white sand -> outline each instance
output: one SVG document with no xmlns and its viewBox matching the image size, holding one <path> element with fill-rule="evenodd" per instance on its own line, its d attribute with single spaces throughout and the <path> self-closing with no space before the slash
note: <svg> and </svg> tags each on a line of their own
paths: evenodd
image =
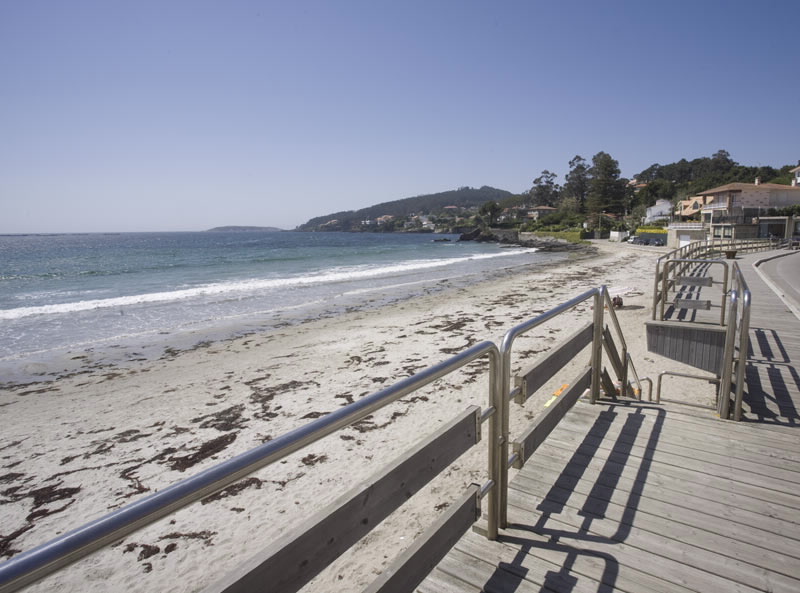
<svg viewBox="0 0 800 593">
<path fill-rule="evenodd" d="M 618 314 L 639 375 L 654 377 L 663 369 L 689 369 L 646 353 L 643 321 L 649 318 L 654 262 L 665 250 L 598 242 L 599 256 L 552 267 L 515 273 L 496 281 L 445 291 L 375 310 L 358 311 L 268 333 L 206 346 L 165 359 L 85 372 L 46 383 L 13 387 L 0 391 L 0 554 L 27 550 L 103 514 L 213 465 L 377 390 L 485 339 L 498 343 L 509 328 L 602 283 L 626 302 Z M 334 434 L 239 483 L 239 488 L 204 504 L 198 503 L 129 537 L 30 588 L 35 591 L 195 591 L 225 574 L 301 520 L 321 508 L 471 404 L 488 405 L 486 363 L 476 364 L 384 409 L 369 420 Z M 484 440 L 307 587 L 311 591 L 356 590 L 371 581 L 401 548 L 410 543 L 468 483 L 486 481 L 486 444 Z M 517 340 L 512 371 L 519 371 L 592 316 L 588 303 Z M 546 400 L 589 359 L 583 355 L 521 408 L 512 404 L 512 438 L 536 415 Z M 713 402 L 713 390 L 702 383 L 665 383 L 665 388 L 691 393 L 694 401 Z M 197 453 L 215 443 L 217 452 L 198 461 Z"/>
</svg>

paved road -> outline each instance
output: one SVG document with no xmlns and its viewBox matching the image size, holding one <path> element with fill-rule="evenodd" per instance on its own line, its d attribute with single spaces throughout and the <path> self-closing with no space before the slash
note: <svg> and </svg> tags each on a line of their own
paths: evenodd
<svg viewBox="0 0 800 593">
<path fill-rule="evenodd" d="M 796 314 L 800 309 L 800 251 L 796 251 L 789 255 L 773 259 L 762 264 L 759 268 L 762 273 L 779 289 L 779 292 L 793 307 Z"/>
</svg>

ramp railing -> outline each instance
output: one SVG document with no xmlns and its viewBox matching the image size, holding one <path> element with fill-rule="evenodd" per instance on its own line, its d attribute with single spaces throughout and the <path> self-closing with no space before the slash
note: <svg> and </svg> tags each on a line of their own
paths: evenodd
<svg viewBox="0 0 800 593">
<path fill-rule="evenodd" d="M 737 421 L 741 419 L 744 379 L 744 372 L 749 344 L 749 328 L 751 295 L 738 264 L 733 259 L 737 252 L 754 252 L 780 248 L 785 245 L 785 241 L 770 239 L 724 240 L 715 239 L 695 242 L 666 254 L 657 261 L 654 287 L 652 320 L 664 321 L 666 302 L 670 291 L 679 286 L 709 287 L 715 284 L 722 284 L 719 326 L 724 330 L 724 348 L 721 341 L 714 365 L 716 378 L 711 381 L 718 384 L 716 407 L 718 415 L 725 420 L 731 416 Z M 723 282 L 715 282 L 703 273 L 684 275 L 699 266 L 721 265 L 724 270 Z M 710 301 L 679 299 L 673 305 L 677 308 L 709 308 Z M 656 402 L 660 401 L 661 380 L 664 375 L 675 375 L 708 381 L 707 377 L 665 371 L 659 376 Z M 699 330 L 692 330 L 690 320 L 686 325 L 686 339 L 695 336 Z M 735 389 L 731 408 L 731 388 Z M 718 257 L 723 254 L 727 257 L 724 261 Z"/>
<path fill-rule="evenodd" d="M 731 321 L 728 330 L 726 345 L 725 365 L 720 386 L 719 409 L 720 418 L 727 418 L 731 415 L 734 421 L 741 421 L 745 370 L 749 348 L 749 335 L 751 304 L 751 293 L 738 265 L 734 265 L 733 272 L 733 284 L 729 307 L 729 317 Z M 732 415 L 730 408 L 730 397 L 733 388 L 734 397 Z"/>
<path fill-rule="evenodd" d="M 657 261 L 653 288 L 652 319 L 656 320 L 660 312 L 663 319 L 664 303 L 670 290 L 675 288 L 677 279 L 684 276 L 692 268 L 709 260 L 720 259 L 730 253 L 734 255 L 740 252 L 758 252 L 782 248 L 787 242 L 777 239 L 721 239 L 717 238 L 693 242 L 662 255 Z M 668 265 L 670 261 L 676 262 Z"/>
</svg>

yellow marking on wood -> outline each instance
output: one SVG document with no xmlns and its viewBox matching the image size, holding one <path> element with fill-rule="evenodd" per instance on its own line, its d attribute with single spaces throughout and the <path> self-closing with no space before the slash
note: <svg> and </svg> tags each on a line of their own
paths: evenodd
<svg viewBox="0 0 800 593">
<path fill-rule="evenodd" d="M 545 408 L 549 407 L 557 398 L 559 396 L 564 392 L 569 385 L 570 384 L 563 384 L 554 394 L 544 405 Z"/>
</svg>

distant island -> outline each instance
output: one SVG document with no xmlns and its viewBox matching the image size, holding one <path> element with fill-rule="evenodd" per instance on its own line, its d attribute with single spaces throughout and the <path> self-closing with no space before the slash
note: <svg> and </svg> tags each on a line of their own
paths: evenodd
<svg viewBox="0 0 800 593">
<path fill-rule="evenodd" d="M 269 232 L 280 232 L 284 229 L 273 227 L 249 226 L 223 226 L 219 227 L 209 228 L 207 232 L 229 232 L 233 231 L 240 232 L 254 231 Z"/>
</svg>

